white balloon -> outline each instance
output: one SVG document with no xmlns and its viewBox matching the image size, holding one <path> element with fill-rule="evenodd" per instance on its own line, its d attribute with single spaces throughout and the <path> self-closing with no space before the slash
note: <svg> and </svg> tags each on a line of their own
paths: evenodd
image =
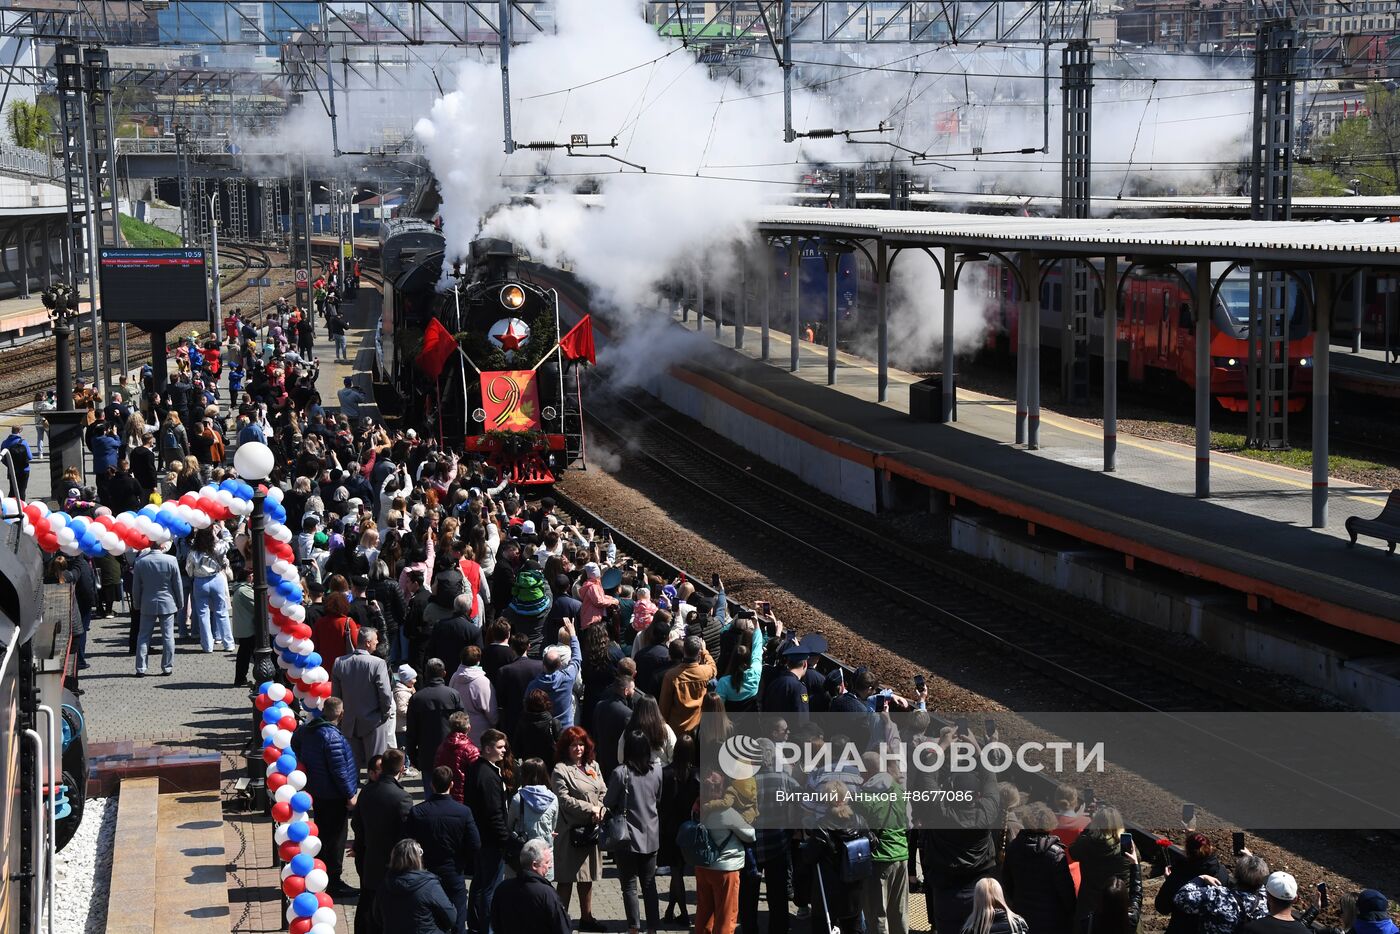
<svg viewBox="0 0 1400 934">
<path fill-rule="evenodd" d="M 261 735 L 264 740 L 272 737 L 278 732 L 279 728 L 276 724 L 264 724 L 261 730 Z"/>
<path fill-rule="evenodd" d="M 113 555 L 119 556 L 125 553 L 127 546 L 124 542 L 114 536 L 114 541 L 107 547 L 107 551 Z"/>
<path fill-rule="evenodd" d="M 288 841 L 287 828 L 286 824 L 280 824 L 275 829 L 274 836 L 275 843 L 279 846 Z M 283 789 L 279 788 L 279 792 Z"/>
<path fill-rule="evenodd" d="M 271 776 L 279 771 L 277 768 L 275 763 L 268 765 L 265 773 L 267 777 L 271 777 Z"/>
<path fill-rule="evenodd" d="M 301 841 L 300 848 L 302 853 L 314 857 L 321 851 L 321 840 L 317 837 L 310 836 Z"/>
<path fill-rule="evenodd" d="M 210 495 L 219 503 L 226 508 L 231 508 L 236 498 L 230 491 L 224 490 L 217 490 Z"/>
<path fill-rule="evenodd" d="M 299 791 L 304 789 L 307 779 L 306 774 L 302 771 L 297 769 L 288 774 L 287 784 Z"/>
<path fill-rule="evenodd" d="M 64 526 L 57 529 L 55 533 L 57 539 L 60 544 L 65 544 L 70 543 L 76 540 L 76 534 L 70 527 Z"/>
<path fill-rule="evenodd" d="M 337 916 L 334 908 L 328 907 L 319 907 L 312 916 L 313 926 L 317 924 L 328 924 L 333 927 L 337 922 Z"/>
<path fill-rule="evenodd" d="M 67 555 L 74 556 L 80 553 L 81 549 L 76 542 L 72 541 L 60 543 L 60 549 Z"/>
<path fill-rule="evenodd" d="M 303 680 L 304 670 L 297 666 L 288 664 L 287 673 L 292 680 Z"/>
<path fill-rule="evenodd" d="M 291 788 L 288 785 L 284 784 L 275 790 L 274 796 L 274 800 L 279 803 L 290 801 L 293 795 L 297 793 L 296 790 Z"/>
<path fill-rule="evenodd" d="M 279 683 L 272 683 L 267 690 L 267 694 L 274 702 L 285 700 L 287 692 L 287 687 Z"/>
<path fill-rule="evenodd" d="M 52 529 L 56 531 L 66 527 L 68 519 L 67 514 L 60 512 L 55 512 L 48 515 Z"/>
<path fill-rule="evenodd" d="M 315 647 L 314 642 L 310 639 L 293 639 L 291 643 L 288 647 L 297 654 L 305 655 L 311 653 Z"/>
<path fill-rule="evenodd" d="M 276 645 L 280 648 L 290 648 L 292 643 L 292 637 L 278 629 L 274 638 Z"/>
<path fill-rule="evenodd" d="M 280 749 L 285 749 L 289 747 L 292 739 L 292 732 L 287 730 L 280 730 L 273 736 L 273 745 Z"/>
<path fill-rule="evenodd" d="M 303 622 L 306 617 L 306 611 L 305 607 L 299 604 L 294 604 L 283 608 L 283 615 L 295 622 Z"/>
<path fill-rule="evenodd" d="M 306 890 L 314 893 L 318 893 L 325 890 L 328 884 L 328 876 L 327 872 L 318 868 L 314 868 L 305 875 L 306 885 Z"/>
<path fill-rule="evenodd" d="M 297 919 L 299 916 L 295 911 L 293 905 L 289 903 L 285 913 L 287 920 L 289 924 Z"/>
<path fill-rule="evenodd" d="M 99 506 L 95 511 L 95 515 L 100 516 L 108 516 L 112 515 L 112 510 L 106 506 Z"/>
<path fill-rule="evenodd" d="M 273 561 L 270 566 L 270 570 L 279 577 L 288 578 L 292 577 L 295 573 L 295 568 L 291 563 L 279 558 Z"/>
<path fill-rule="evenodd" d="M 275 486 L 271 486 L 267 491 L 266 497 L 270 500 L 280 503 L 283 501 L 284 491 L 281 487 Z"/>
<path fill-rule="evenodd" d="M 333 925 L 329 924 L 313 924 L 308 933 L 309 934 L 335 934 L 335 929 Z"/>
<path fill-rule="evenodd" d="M 270 591 L 268 597 L 268 604 L 275 608 L 280 609 L 286 604 L 285 599 L 279 594 L 274 591 Z"/>
<path fill-rule="evenodd" d="M 284 865 L 280 872 L 280 880 L 285 881 L 293 872 L 289 862 L 287 865 Z"/>
</svg>

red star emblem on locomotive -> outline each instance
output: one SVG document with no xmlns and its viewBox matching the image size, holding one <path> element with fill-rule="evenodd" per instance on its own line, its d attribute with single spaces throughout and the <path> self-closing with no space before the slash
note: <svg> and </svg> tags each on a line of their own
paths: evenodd
<svg viewBox="0 0 1400 934">
<path fill-rule="evenodd" d="M 500 344 L 503 350 L 510 352 L 516 351 L 529 339 L 529 330 L 523 326 L 517 329 L 519 322 L 515 319 L 509 319 L 503 332 L 492 335 Z"/>
</svg>

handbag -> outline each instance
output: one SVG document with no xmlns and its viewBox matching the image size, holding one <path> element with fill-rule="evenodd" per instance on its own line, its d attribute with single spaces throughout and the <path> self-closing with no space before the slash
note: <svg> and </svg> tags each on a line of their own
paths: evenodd
<svg viewBox="0 0 1400 934">
<path fill-rule="evenodd" d="M 596 822 L 583 825 L 577 825 L 569 828 L 569 841 L 571 846 L 576 849 L 589 849 L 599 845 L 601 836 L 601 825 Z"/>
<path fill-rule="evenodd" d="M 604 849 L 612 850 L 630 842 L 630 830 L 627 819 L 630 801 L 630 770 L 623 769 L 624 778 L 622 806 L 614 812 L 610 812 L 605 820 L 601 834 L 600 844 Z"/>
</svg>

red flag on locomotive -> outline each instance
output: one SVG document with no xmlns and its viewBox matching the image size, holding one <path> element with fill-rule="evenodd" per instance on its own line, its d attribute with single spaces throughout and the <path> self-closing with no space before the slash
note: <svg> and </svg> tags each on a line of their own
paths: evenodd
<svg viewBox="0 0 1400 934">
<path fill-rule="evenodd" d="M 439 376 L 447 360 L 457 348 L 456 337 L 442 325 L 438 319 L 432 318 L 425 332 L 421 349 L 416 359 L 416 363 L 421 370 L 434 379 Z"/>
<path fill-rule="evenodd" d="M 535 380 L 536 373 L 532 370 L 484 371 L 480 376 L 482 407 L 485 414 L 484 430 L 489 431 L 503 431 L 522 432 L 539 428 L 539 390 Z"/>
<path fill-rule="evenodd" d="M 573 360 L 585 359 L 591 364 L 596 365 L 596 352 L 591 318 L 591 314 L 587 314 L 560 340 L 560 346 L 562 351 L 568 359 Z"/>
</svg>

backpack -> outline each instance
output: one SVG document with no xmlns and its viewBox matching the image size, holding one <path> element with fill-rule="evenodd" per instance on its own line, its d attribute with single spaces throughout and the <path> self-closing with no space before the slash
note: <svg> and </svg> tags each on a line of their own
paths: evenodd
<svg viewBox="0 0 1400 934">
<path fill-rule="evenodd" d="M 703 822 L 692 818 L 683 822 L 680 826 L 675 841 L 687 864 L 694 866 L 709 866 L 717 861 L 723 844 L 716 845 L 708 828 Z M 725 843 L 732 837 L 732 833 L 726 836 Z"/>
<path fill-rule="evenodd" d="M 178 436 L 173 428 L 168 428 L 164 433 L 162 442 L 163 446 L 166 450 L 180 450 L 181 447 Z"/>
<path fill-rule="evenodd" d="M 861 834 L 850 838 L 840 840 L 839 863 L 841 881 L 849 883 L 857 882 L 870 877 L 873 872 L 873 859 L 870 834 Z"/>
</svg>

